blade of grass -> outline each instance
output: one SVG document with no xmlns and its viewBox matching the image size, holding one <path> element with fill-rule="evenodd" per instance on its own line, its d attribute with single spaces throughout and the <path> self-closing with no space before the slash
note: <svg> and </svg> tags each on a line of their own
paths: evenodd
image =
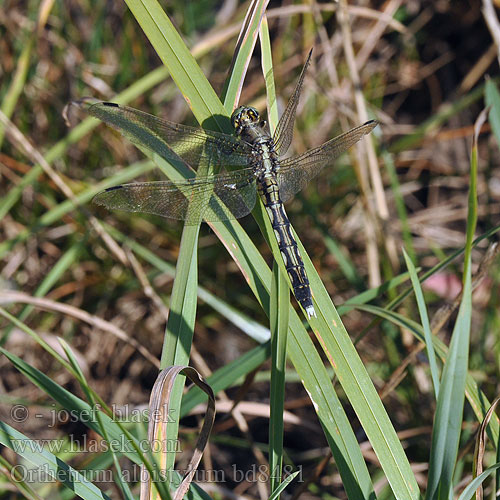
<svg viewBox="0 0 500 500">
<path fill-rule="evenodd" d="M 45 155 L 46 160 L 50 165 L 65 154 L 69 146 L 77 142 L 97 126 L 100 122 L 93 118 L 88 118 L 71 130 L 67 136 L 49 149 Z M 114 98 L 114 102 L 121 104 L 125 104 L 138 97 L 151 88 L 163 81 L 168 74 L 166 68 L 158 68 L 139 80 L 134 84 Z M 26 174 L 18 185 L 9 190 L 6 196 L 0 200 L 0 219 L 2 219 L 9 210 L 19 199 L 24 189 L 35 181 L 43 172 L 41 165 L 34 165 L 30 171 Z"/>
<path fill-rule="evenodd" d="M 76 261 L 83 247 L 82 242 L 80 241 L 71 246 L 57 261 L 49 271 L 35 291 L 34 294 L 35 297 L 42 297 L 47 294 L 50 289 L 56 284 L 61 277 Z M 21 322 L 25 320 L 26 318 L 34 308 L 32 305 L 26 305 L 17 316 L 17 319 Z M 3 345 L 13 329 L 14 325 L 12 325 L 5 328 L 1 338 L 0 339 L 0 345 Z"/>
<path fill-rule="evenodd" d="M 25 435 L 3 422 L 0 422 L 0 443 L 9 448 L 37 467 L 41 474 L 45 474 L 63 484 L 81 498 L 88 500 L 110 500 L 110 498 L 75 469 L 70 466 L 45 449 L 40 449 L 41 444 L 32 440 Z"/>
<path fill-rule="evenodd" d="M 222 120 L 226 113 L 224 108 L 190 52 L 159 3 L 155 0 L 125 0 L 128 6 L 163 63 L 168 69 L 174 81 L 183 94 L 193 113 L 200 124 L 210 119 L 208 123 L 216 130 L 230 132 L 228 120 Z"/>
<path fill-rule="evenodd" d="M 229 75 L 222 93 L 222 99 L 227 113 L 231 114 L 239 100 L 243 83 L 256 43 L 261 23 L 268 4 L 270 0 L 253 0 L 248 9 L 246 15 L 236 46 L 235 53 L 230 68 Z"/>
<path fill-rule="evenodd" d="M 418 486 L 400 442 L 376 391 L 358 355 L 326 290 L 299 239 L 294 232 L 310 283 L 318 318 L 310 318 L 309 322 L 337 375 L 339 380 L 357 415 L 372 445 L 395 495 L 399 498 L 415 499 L 419 496 Z M 264 234 L 268 236 L 268 243 L 272 247 L 274 255 L 280 255 L 276 242 L 271 236 L 263 213 L 258 221 Z M 279 262 L 280 267 L 284 268 L 283 262 Z"/>
<path fill-rule="evenodd" d="M 425 341 L 434 388 L 436 399 L 438 398 L 439 392 L 439 372 L 436 360 L 432 339 L 432 333 L 422 290 L 415 267 L 410 257 L 403 247 L 403 253 L 413 286 L 423 328 Z"/>
<path fill-rule="evenodd" d="M 274 261 L 273 266 L 271 289 L 270 316 L 272 353 L 271 354 L 270 412 L 269 429 L 269 447 L 270 489 L 271 493 L 275 492 L 281 485 L 283 456 L 283 442 L 284 424 L 283 420 L 285 393 L 285 376 L 287 352 L 287 339 L 289 320 L 289 308 L 290 294 L 287 281 L 279 267 Z M 274 134 L 278 122 L 278 118 L 272 62 L 271 47 L 267 19 L 264 15 L 260 28 L 260 37 L 262 53 L 262 68 L 266 84 L 266 93 L 268 101 L 268 117 L 271 134 Z"/>
<path fill-rule="evenodd" d="M 109 444 L 111 442 L 102 418 L 102 414 L 99 410 L 94 399 L 93 392 L 90 388 L 86 379 L 69 345 L 61 338 L 59 338 L 59 342 L 63 349 L 72 367 L 80 386 L 87 398 L 93 411 L 91 418 L 95 420 L 100 429 L 100 433 Z M 119 463 L 119 457 L 114 447 L 109 447 L 117 474 L 116 475 L 117 483 L 121 490 L 126 500 L 133 500 L 134 498 L 128 485 L 123 480 L 123 475 L 121 467 Z"/>
<path fill-rule="evenodd" d="M 16 70 L 10 86 L 5 95 L 0 108 L 3 113 L 10 119 L 20 96 L 24 88 L 29 68 L 29 64 L 36 35 L 36 32 L 28 35 L 27 40 L 23 45 L 23 49 L 19 58 L 17 59 Z M 5 129 L 4 125 L 0 123 L 0 149 L 1 149 L 4 137 Z"/>
<path fill-rule="evenodd" d="M 349 421 L 335 392 L 331 381 L 321 359 L 297 314 L 290 304 L 290 312 L 288 344 L 288 350 L 290 358 L 312 400 L 343 480 L 343 484 L 350 499 L 374 498 L 373 487 L 365 463 Z M 271 273 L 262 256 L 257 250 L 252 240 L 241 229 L 236 221 L 212 223 L 211 226 L 240 268 L 255 296 L 269 316 L 269 292 L 271 284 Z"/>
<path fill-rule="evenodd" d="M 270 319 L 272 340 L 270 400 L 269 445 L 270 487 L 271 492 L 275 491 L 281 483 L 283 455 L 283 441 L 284 425 L 283 420 L 285 392 L 285 377 L 287 350 L 287 342 L 289 311 L 289 291 L 288 284 L 282 275 L 279 266 L 273 265 L 273 279 L 271 287 L 271 302 Z"/>
<path fill-rule="evenodd" d="M 399 221 L 400 221 L 401 227 L 402 237 L 406 248 L 411 260 L 416 262 L 416 256 L 411 235 L 411 231 L 409 226 L 406 208 L 403 197 L 401 193 L 400 186 L 393 160 L 393 155 L 387 151 L 383 151 L 382 155 L 387 172 L 388 172 L 391 185 L 391 190 L 393 194 Z"/>
<path fill-rule="evenodd" d="M 468 500 L 473 497 L 474 493 L 481 484 L 492 474 L 500 469 L 500 463 L 496 463 L 487 469 L 472 481 L 470 482 L 457 499 L 458 500 Z"/>
<path fill-rule="evenodd" d="M 276 500 L 284 490 L 289 483 L 299 474 L 299 471 L 296 471 L 285 478 L 281 484 L 272 492 L 269 498 L 269 500 Z"/>
<path fill-rule="evenodd" d="M 161 360 L 161 369 L 171 366 L 180 365 L 184 366 L 188 364 L 194 331 L 196 313 L 198 280 L 197 257 L 197 248 L 199 229 L 199 225 L 195 226 L 185 226 L 182 235 L 170 305 L 169 317 L 167 322 Z M 179 415 L 185 376 L 180 376 L 175 380 L 171 398 L 171 404 L 172 415 Z M 174 418 L 167 421 L 166 432 L 166 443 L 176 442 L 178 431 L 179 420 Z M 166 470 L 171 472 L 174 468 L 176 450 L 168 449 L 166 459 Z"/>
<path fill-rule="evenodd" d="M 425 342 L 424 334 L 421 325 L 391 310 L 377 306 L 363 304 L 355 307 L 357 310 L 367 312 L 380 318 L 385 319 L 400 327 L 404 328 L 411 332 L 419 341 Z M 485 394 L 479 388 L 473 376 L 469 372 L 466 382 L 466 395 L 479 423 L 483 420 L 490 405 L 489 401 Z M 433 336 L 433 342 L 435 351 L 444 363 L 448 354 L 448 347 L 437 337 Z M 496 442 L 500 436 L 498 419 L 492 418 L 488 426 L 488 434 L 491 440 Z"/>
<path fill-rule="evenodd" d="M 448 499 L 452 489 L 452 479 L 457 457 L 463 412 L 468 360 L 472 306 L 471 271 L 471 258 L 472 246 L 477 220 L 477 142 L 479 131 L 487 116 L 487 110 L 483 110 L 476 121 L 471 158 L 471 162 L 466 239 L 464 262 L 463 295 L 453 332 L 442 376 L 442 381 L 433 428 L 431 454 L 430 458 L 428 486 L 426 498 L 431 500 L 438 499 Z"/>
<path fill-rule="evenodd" d="M 500 94 L 495 83 L 491 79 L 487 79 L 485 86 L 485 99 L 486 105 L 490 107 L 489 116 L 489 120 L 498 145 L 500 148 Z"/>
</svg>

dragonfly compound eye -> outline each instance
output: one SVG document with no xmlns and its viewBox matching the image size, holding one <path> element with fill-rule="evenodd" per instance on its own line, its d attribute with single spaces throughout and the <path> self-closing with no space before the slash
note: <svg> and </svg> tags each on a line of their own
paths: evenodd
<svg viewBox="0 0 500 500">
<path fill-rule="evenodd" d="M 246 113 L 248 118 L 252 123 L 256 123 L 260 120 L 260 116 L 258 110 L 250 106 L 246 108 Z"/>
<path fill-rule="evenodd" d="M 245 106 L 241 106 L 236 109 L 233 112 L 231 116 L 231 121 L 232 125 L 236 130 L 241 124 L 241 122 L 242 116 L 245 110 Z"/>
<path fill-rule="evenodd" d="M 248 106 L 240 106 L 233 112 L 231 118 L 231 122 L 234 128 L 237 129 L 247 124 L 252 123 L 258 123 L 260 119 L 259 112 L 255 108 Z"/>
</svg>

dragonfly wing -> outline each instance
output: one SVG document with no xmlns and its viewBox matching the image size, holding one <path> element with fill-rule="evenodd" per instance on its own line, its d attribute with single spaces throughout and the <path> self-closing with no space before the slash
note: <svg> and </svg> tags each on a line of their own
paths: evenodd
<svg viewBox="0 0 500 500">
<path fill-rule="evenodd" d="M 312 53 L 312 49 L 311 49 L 293 93 L 289 100 L 287 106 L 278 123 L 274 136 L 274 142 L 276 150 L 279 156 L 284 155 L 290 146 L 293 136 L 293 129 L 296 113 L 297 106 L 299 101 L 305 74 L 311 58 Z"/>
<path fill-rule="evenodd" d="M 112 187 L 96 195 L 93 200 L 96 204 L 102 205 L 109 209 L 116 209 L 134 212 L 143 212 L 180 220 L 185 220 L 187 224 L 199 224 L 202 220 L 217 221 L 239 218 L 249 214 L 255 204 L 256 198 L 256 191 L 255 178 L 251 168 L 239 171 L 202 178 L 195 178 L 176 182 L 172 181 L 166 181 L 126 184 Z"/>
<path fill-rule="evenodd" d="M 280 161 L 280 168 L 278 172 L 278 183 L 282 200 L 286 201 L 299 191 L 304 188 L 309 181 L 316 176 L 325 165 L 329 164 L 355 144 L 365 135 L 371 132 L 378 123 L 374 119 L 341 135 L 329 141 L 298 156 Z"/>
<path fill-rule="evenodd" d="M 230 135 L 179 124 L 162 119 L 135 109 L 108 102 L 98 102 L 90 105 L 83 105 L 86 112 L 116 129 L 133 143 L 161 156 L 168 161 L 179 161 L 179 157 L 193 167 L 210 163 L 231 169 L 235 167 L 248 167 L 253 150 L 252 146 Z"/>
</svg>

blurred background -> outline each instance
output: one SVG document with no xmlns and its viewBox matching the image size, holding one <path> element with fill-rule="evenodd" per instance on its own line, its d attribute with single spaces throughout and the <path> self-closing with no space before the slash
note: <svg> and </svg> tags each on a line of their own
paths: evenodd
<svg viewBox="0 0 500 500">
<path fill-rule="evenodd" d="M 87 96 L 108 100 L 142 81 L 140 89 L 128 105 L 172 121 L 197 125 L 188 106 L 123 2 L 84 0 L 25 2 L 5 0 L 0 6 L 0 108 L 18 130 L 0 125 L 0 292 L 19 292 L 18 301 L 0 297 L 0 303 L 55 346 L 58 335 L 68 340 L 92 386 L 109 405 L 146 405 L 156 373 L 183 224 L 157 217 L 106 210 L 91 204 L 91 189 L 145 157 L 118 133 L 102 125 L 75 135 L 61 116 L 67 102 Z M 478 1 L 365 0 L 350 3 L 304 2 L 270 2 L 268 12 L 277 93 L 281 111 L 289 98 L 310 47 L 315 49 L 298 110 L 293 147 L 299 153 L 365 121 L 376 117 L 381 123 L 373 133 L 377 159 L 367 179 L 370 162 L 353 150 L 323 172 L 286 205 L 288 215 L 336 305 L 405 271 L 401 250 L 403 244 L 417 265 L 427 270 L 464 245 L 473 123 L 484 106 L 485 81 L 498 82 L 498 49 L 486 24 L 483 4 Z M 397 430 L 404 430 L 405 448 L 411 462 L 425 471 L 433 415 L 426 359 L 420 357 L 415 339 L 388 322 L 371 326 L 372 316 L 354 310 L 342 317 L 351 334 Z M 221 94 L 246 8 L 246 1 L 161 2 L 217 93 Z M 286 405 L 298 420 L 286 422 L 285 443 L 291 462 L 318 476 L 304 487 L 309 497 L 345 498 L 333 461 L 322 462 L 328 446 L 305 391 L 290 369 Z M 470 369 L 490 397 L 498 392 L 499 259 L 484 260 L 493 237 L 484 239 L 473 252 L 474 273 L 483 262 L 483 278 L 475 291 Z M 267 328 L 269 323 L 238 269 L 208 225 L 201 226 L 198 280 L 219 306 L 228 305 Z M 206 374 L 236 359 L 257 343 L 244 331 L 203 297 L 199 298 L 192 364 Z M 24 400 L 44 417 L 26 420 L 23 431 L 36 439 L 88 433 L 86 426 L 69 420 L 50 427 L 52 401 L 1 357 L 1 417 L 8 422 L 11 405 Z M 499 224 L 500 182 L 498 145 L 487 123 L 479 139 L 479 237 Z M 23 332 L 0 317 L 1 345 L 78 395 L 81 391 L 75 382 Z M 211 445 L 211 461 L 220 467 L 253 463 L 248 442 L 230 419 L 220 423 Z M 424 284 L 430 315 L 451 304 L 461 290 L 461 258 L 433 276 Z M 113 228 L 119 245 L 136 243 L 170 266 L 160 271 L 138 251 L 133 264 L 108 248 L 90 219 L 90 214 Z M 267 111 L 258 43 L 243 88 L 240 102 Z M 250 434 L 256 444 L 267 442 L 267 416 L 257 404 L 249 415 Z M 243 399 L 249 403 L 268 403 L 268 374 L 265 365 Z M 270 264 L 272 257 L 251 215 L 241 222 Z M 258 497 L 255 484 L 240 483 L 234 493 Z M 413 301 L 403 303 L 399 311 L 418 320 Z M 152 169 L 138 180 L 162 180 L 161 171 Z M 184 421 L 184 436 L 191 436 L 198 420 Z M 439 335 L 447 342 L 452 329 L 445 320 Z M 374 453 L 365 446 L 365 459 L 376 468 Z M 473 419 L 463 438 L 465 446 L 476 427 Z M 361 442 L 366 439 L 352 413 L 353 425 Z M 79 466 L 88 458 L 76 453 L 72 465 Z M 392 298 L 391 292 L 377 297 L 381 306 Z M 72 192 L 81 208 L 68 201 Z M 147 294 L 146 282 L 153 286 L 154 295 Z"/>
</svg>

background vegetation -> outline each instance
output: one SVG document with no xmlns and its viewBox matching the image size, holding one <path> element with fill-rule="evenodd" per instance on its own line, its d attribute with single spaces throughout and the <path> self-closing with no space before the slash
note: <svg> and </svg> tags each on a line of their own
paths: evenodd
<svg viewBox="0 0 500 500">
<path fill-rule="evenodd" d="M 71 415 L 55 394 L 61 388 L 91 403 L 87 386 L 118 413 L 145 409 L 158 371 L 183 224 L 152 216 L 106 211 L 89 203 L 101 188 L 126 181 L 164 178 L 142 154 L 116 132 L 92 121 L 68 130 L 61 113 L 68 102 L 86 96 L 120 101 L 169 120 L 195 125 L 201 113 L 192 102 L 192 111 L 125 2 L 69 1 L 63 2 L 4 2 L 0 7 L 0 107 L 13 122 L 0 127 L 0 326 L 5 356 L 0 359 L 2 373 L 1 420 L 35 440 L 98 442 L 107 436 Z M 448 346 L 461 296 L 467 217 L 474 205 L 468 197 L 474 123 L 486 102 L 496 108 L 497 49 L 479 1 L 428 2 L 392 0 L 385 3 L 271 3 L 267 10 L 278 107 L 282 110 L 311 46 L 315 50 L 298 111 L 293 147 L 299 153 L 373 117 L 380 121 L 370 146 L 354 150 L 326 169 L 286 206 L 289 217 L 335 305 L 398 434 L 416 481 L 423 492 L 427 484 L 433 426 L 437 404 L 427 357 L 414 335 L 421 317 L 413 296 L 391 303 L 410 285 L 405 261 L 401 247 L 423 271 L 437 267 L 423 285 L 433 332 Z M 224 471 L 225 480 L 202 481 L 205 491 L 265 498 L 264 482 L 236 479 L 234 469 L 246 472 L 266 461 L 269 426 L 269 361 L 269 319 L 213 228 L 202 224 L 198 247 L 198 298 L 190 363 L 206 376 L 226 366 L 217 395 L 218 417 L 203 463 L 204 471 Z M 498 394 L 499 345 L 499 271 L 495 248 L 500 192 L 495 114 L 479 134 L 476 237 L 486 236 L 472 249 L 472 304 L 469 373 L 490 401 Z M 355 498 L 332 455 L 333 446 L 293 365 L 288 365 L 285 399 L 285 463 L 304 476 L 286 490 L 291 494 L 325 498 Z M 169 2 L 164 9 L 218 95 L 222 95 L 247 3 L 228 2 Z M 317 339 L 312 335 L 359 443 L 377 497 L 401 497 L 371 437 L 339 372 L 335 376 Z M 466 403 L 453 485 L 459 493 L 472 478 L 472 438 L 488 405 L 479 409 Z M 261 48 L 258 42 L 239 99 L 266 112 L 266 88 L 261 67 Z M 71 498 L 60 484 L 14 482 L 6 472 L 1 485 L 3 497 Z M 79 471 L 112 468 L 111 456 L 88 450 L 52 452 Z M 179 469 L 186 464 L 197 434 L 199 412 L 181 421 Z M 248 216 L 240 224 L 270 265 L 273 258 L 256 220 Z M 113 498 L 128 494 L 118 481 L 94 481 Z M 5 471 L 26 459 L 5 448 L 1 460 Z M 71 367 L 55 357 L 63 353 L 58 337 L 70 344 L 74 357 Z M 249 353 L 256 353 L 259 370 L 243 382 Z M 486 466 L 496 462 L 494 449 L 487 449 Z M 22 419 L 12 409 L 28 407 L 28 417 Z M 227 416 L 233 401 L 239 401 L 239 413 Z M 124 471 L 132 466 L 128 458 L 120 459 Z M 369 486 L 357 498 L 370 497 Z M 34 341 L 26 326 L 41 337 Z M 498 436 L 498 421 L 490 436 Z M 140 433 L 131 422 L 129 431 Z"/>
</svg>

